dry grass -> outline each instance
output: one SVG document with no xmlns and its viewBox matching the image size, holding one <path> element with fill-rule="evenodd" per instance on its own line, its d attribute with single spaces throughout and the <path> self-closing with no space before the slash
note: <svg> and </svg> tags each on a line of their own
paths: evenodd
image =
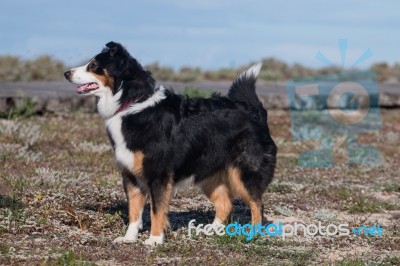
<svg viewBox="0 0 400 266">
<path fill-rule="evenodd" d="M 278 164 L 275 180 L 263 198 L 269 220 L 288 222 L 299 221 L 306 223 L 346 222 L 353 226 L 380 224 L 385 229 L 383 237 L 294 237 L 284 240 L 280 238 L 260 238 L 247 242 L 239 237 L 212 237 L 200 236 L 189 239 L 187 233 L 187 224 L 192 219 L 205 223 L 213 219 L 213 206 L 195 189 L 181 191 L 172 201 L 170 217 L 172 226 L 167 237 L 167 244 L 154 248 L 149 248 L 140 243 L 148 236 L 150 223 L 148 205 L 144 215 L 144 229 L 139 243 L 122 245 L 112 244 L 114 238 L 124 233 L 127 219 L 126 204 L 120 177 L 115 166 L 112 152 L 109 148 L 101 119 L 96 115 L 76 113 L 65 116 L 46 116 L 0 121 L 0 161 L 1 167 L 0 190 L 0 264 L 48 264 L 52 265 L 119 264 L 135 264 L 139 265 L 166 264 L 248 265 L 269 264 L 300 265 L 314 264 L 363 265 L 369 262 L 397 265 L 400 261 L 400 193 L 399 186 L 400 150 L 400 117 L 397 110 L 383 111 L 383 127 L 379 135 L 370 134 L 362 137 L 362 141 L 371 143 L 383 152 L 384 164 L 378 167 L 346 165 L 343 145 L 335 146 L 335 167 L 328 169 L 303 169 L 296 166 L 298 153 L 311 147 L 316 143 L 293 142 L 289 134 L 290 122 L 288 112 L 270 111 L 270 123 L 272 134 L 279 147 Z M 233 219 L 248 221 L 250 212 L 241 202 L 236 202 Z"/>
<path fill-rule="evenodd" d="M 0 82 L 27 81 L 52 80 L 63 80 L 63 73 L 68 67 L 62 62 L 48 55 L 42 55 L 34 59 L 29 60 L 25 60 L 18 57 L 7 55 L 0 55 Z M 157 62 L 152 64 L 147 65 L 146 68 L 152 72 L 157 80 L 187 82 L 206 80 L 220 81 L 225 80 L 230 81 L 236 78 L 238 74 L 250 67 L 254 62 L 234 68 L 223 68 L 215 70 L 204 70 L 197 67 L 182 67 L 177 71 L 170 67 L 166 66 L 160 66 Z M 298 64 L 291 65 L 281 60 L 274 58 L 265 58 L 261 60 L 264 66 L 258 79 L 266 81 L 283 81 L 294 78 L 318 76 L 337 73 L 343 70 L 336 67 L 329 67 L 317 69 L 312 68 Z M 400 80 L 400 63 L 390 64 L 383 62 L 371 65 L 370 70 L 375 72 L 379 82 L 390 80 Z M 82 64 L 87 63 L 82 59 Z"/>
</svg>

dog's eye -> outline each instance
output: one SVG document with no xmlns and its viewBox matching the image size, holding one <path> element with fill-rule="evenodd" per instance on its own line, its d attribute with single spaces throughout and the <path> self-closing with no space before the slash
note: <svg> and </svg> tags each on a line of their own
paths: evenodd
<svg viewBox="0 0 400 266">
<path fill-rule="evenodd" d="M 89 65 L 90 68 L 97 68 L 98 67 L 97 63 L 92 61 Z"/>
</svg>

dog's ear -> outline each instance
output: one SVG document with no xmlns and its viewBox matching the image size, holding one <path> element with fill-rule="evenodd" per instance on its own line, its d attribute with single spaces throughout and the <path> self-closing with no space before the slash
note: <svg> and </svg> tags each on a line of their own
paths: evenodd
<svg viewBox="0 0 400 266">
<path fill-rule="evenodd" d="M 121 44 L 113 42 L 110 42 L 106 44 L 106 48 L 104 52 L 106 52 L 108 53 L 110 57 L 114 57 L 114 56 L 119 54 L 125 51 Z"/>
</svg>

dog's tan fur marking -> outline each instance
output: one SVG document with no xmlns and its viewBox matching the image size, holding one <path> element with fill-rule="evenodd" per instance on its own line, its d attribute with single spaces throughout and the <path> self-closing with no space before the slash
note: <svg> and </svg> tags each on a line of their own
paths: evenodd
<svg viewBox="0 0 400 266">
<path fill-rule="evenodd" d="M 254 199 L 250 196 L 249 192 L 245 187 L 242 180 L 240 170 L 234 167 L 229 167 L 227 172 L 228 172 L 229 187 L 234 194 L 235 195 L 240 196 L 249 207 L 250 207 L 252 216 L 252 224 L 256 224 L 260 222 L 261 224 L 262 220 L 262 206 L 261 198 L 259 201 Z"/>
<path fill-rule="evenodd" d="M 132 184 L 128 184 L 127 189 L 127 193 L 129 204 L 129 223 L 132 223 L 137 221 L 141 218 L 141 214 L 140 212 L 142 211 L 145 204 L 146 198 L 144 193 L 137 187 Z"/>
<path fill-rule="evenodd" d="M 158 203 L 156 212 L 155 213 L 152 209 L 151 214 L 151 233 L 150 231 L 151 236 L 158 236 L 162 235 L 164 231 L 169 225 L 168 216 L 167 217 L 171 197 L 173 188 L 172 182 L 172 178 L 171 177 L 170 181 L 164 191 L 164 195 L 162 195 L 162 200 Z"/>
<path fill-rule="evenodd" d="M 113 79 L 111 77 L 95 74 L 97 73 L 91 73 L 91 74 L 96 77 L 95 78 L 101 82 L 104 86 L 109 88 L 112 89 L 113 83 Z"/>
<path fill-rule="evenodd" d="M 215 189 L 208 193 L 205 192 L 208 198 L 213 202 L 215 209 L 216 213 L 215 216 L 220 222 L 226 222 L 228 217 L 232 210 L 232 205 L 230 197 L 228 188 L 224 185 L 219 185 L 219 186 L 215 188 Z"/>
<path fill-rule="evenodd" d="M 114 82 L 113 76 L 112 78 L 107 70 L 108 69 L 103 69 L 104 73 L 104 75 L 100 75 L 93 72 L 90 73 L 106 87 L 110 88 L 112 90 Z"/>
<path fill-rule="evenodd" d="M 133 153 L 134 159 L 134 167 L 133 165 L 132 173 L 136 176 L 140 176 L 142 173 L 143 165 L 144 155 L 142 151 L 136 151 Z"/>
<path fill-rule="evenodd" d="M 227 180 L 225 171 L 220 171 L 214 176 L 209 178 L 202 183 L 201 187 L 206 196 L 207 196 L 214 205 L 216 214 L 215 213 L 215 217 L 221 222 L 226 222 L 227 219 L 232 210 L 231 196 L 228 188 L 226 182 Z"/>
</svg>

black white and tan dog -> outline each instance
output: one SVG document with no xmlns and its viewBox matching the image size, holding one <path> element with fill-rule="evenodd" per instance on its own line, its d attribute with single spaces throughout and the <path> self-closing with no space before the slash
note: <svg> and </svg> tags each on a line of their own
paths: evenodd
<svg viewBox="0 0 400 266">
<path fill-rule="evenodd" d="M 65 72 L 66 79 L 73 83 L 81 85 L 76 89 L 79 94 L 98 96 L 98 111 L 105 120 L 106 129 L 115 153 L 117 163 L 121 170 L 129 208 L 129 225 L 125 236 L 116 238 L 115 242 L 132 242 L 138 240 L 138 233 L 142 226 L 142 214 L 147 196 L 150 200 L 151 210 L 151 233 L 145 244 L 153 245 L 164 242 L 164 231 L 168 225 L 168 210 L 174 186 L 191 182 L 199 187 L 214 204 L 216 213 L 214 221 L 215 226 L 226 221 L 232 209 L 231 199 L 241 198 L 251 209 L 252 223 L 256 224 L 262 221 L 262 195 L 273 178 L 276 161 L 277 149 L 270 135 L 267 123 L 267 113 L 260 102 L 255 92 L 255 84 L 262 64 L 256 64 L 238 77 L 233 83 L 226 98 L 216 94 L 209 98 L 190 98 L 177 94 L 161 86 L 157 87 L 151 73 L 143 68 L 127 51 L 122 45 L 110 41 L 104 49 L 85 65 Z"/>
</svg>

